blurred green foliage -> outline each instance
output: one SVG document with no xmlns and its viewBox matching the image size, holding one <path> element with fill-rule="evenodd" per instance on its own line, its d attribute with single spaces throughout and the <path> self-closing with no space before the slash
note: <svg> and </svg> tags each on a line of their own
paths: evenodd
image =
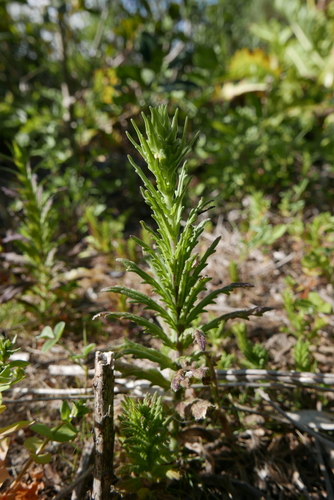
<svg viewBox="0 0 334 500">
<path fill-rule="evenodd" d="M 192 168 L 197 180 L 195 193 L 206 191 L 215 196 L 219 205 L 226 206 L 226 198 L 237 200 L 254 188 L 275 195 L 308 177 L 311 181 L 305 194 L 311 203 L 314 192 L 318 194 L 317 201 L 328 206 L 333 199 L 333 52 L 334 4 L 329 2 L 322 8 L 301 0 L 202 1 L 184 0 L 179 2 L 136 0 L 124 2 L 70 0 L 35 3 L 20 1 L 0 3 L 0 97 L 0 152 L 8 154 L 8 147 L 14 140 L 29 151 L 33 164 L 44 157 L 46 173 L 51 173 L 55 186 L 66 188 L 68 209 L 74 217 L 83 213 L 76 205 L 91 196 L 108 205 L 118 206 L 130 197 L 134 205 L 138 200 L 136 181 L 126 159 L 129 147 L 123 137 L 130 118 L 138 119 L 139 110 L 167 102 L 171 111 L 179 106 L 182 120 L 188 113 L 194 128 L 202 131 L 196 150 L 199 160 L 193 160 Z"/>
</svg>

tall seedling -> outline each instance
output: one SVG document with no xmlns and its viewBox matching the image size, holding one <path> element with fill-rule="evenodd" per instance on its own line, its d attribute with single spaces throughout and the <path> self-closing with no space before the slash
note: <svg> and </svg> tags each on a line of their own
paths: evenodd
<svg viewBox="0 0 334 500">
<path fill-rule="evenodd" d="M 21 218 L 17 234 L 12 238 L 23 255 L 23 267 L 29 279 L 27 281 L 28 287 L 18 299 L 35 318 L 42 322 L 47 318 L 55 314 L 55 310 L 58 310 L 60 283 L 61 267 L 55 256 L 60 243 L 56 236 L 57 225 L 59 221 L 56 211 L 53 206 L 53 196 L 44 189 L 42 184 L 38 182 L 37 175 L 31 169 L 26 152 L 14 144 L 12 150 L 12 159 L 17 167 L 15 173 L 18 184 L 16 191 L 16 196 L 22 205 Z"/>
<path fill-rule="evenodd" d="M 154 312 L 156 321 L 151 321 L 139 315 L 126 312 L 108 312 L 100 313 L 95 317 L 108 316 L 114 318 L 131 320 L 144 328 L 147 333 L 160 340 L 163 346 L 160 350 L 146 347 L 138 343 L 127 341 L 122 346 L 121 354 L 132 354 L 137 357 L 157 362 L 161 369 L 168 368 L 172 369 L 171 386 L 175 392 L 182 386 L 188 386 L 191 378 L 201 379 L 205 383 L 210 383 L 214 378 L 210 357 L 206 351 L 206 333 L 230 317 L 240 317 L 247 318 L 251 314 L 262 314 L 263 310 L 259 308 L 249 311 L 237 311 L 202 324 L 200 328 L 193 326 L 199 324 L 206 307 L 214 302 L 219 294 L 229 294 L 234 288 L 252 286 L 244 283 L 234 283 L 211 292 L 204 296 L 207 284 L 211 278 L 201 274 L 207 265 L 208 258 L 214 253 L 220 238 L 216 238 L 201 257 L 196 249 L 206 222 L 203 218 L 198 222 L 199 216 L 208 210 L 210 202 L 201 199 L 185 218 L 183 202 L 190 180 L 187 174 L 187 163 L 183 160 L 189 152 L 198 134 L 188 143 L 186 137 L 187 119 L 181 137 L 178 135 L 177 110 L 171 122 L 168 115 L 167 106 L 150 109 L 150 116 L 142 115 L 145 125 L 146 137 L 141 133 L 136 124 L 132 121 L 133 126 L 138 136 L 139 144 L 127 133 L 129 139 L 145 161 L 154 179 L 150 180 L 141 167 L 129 156 L 129 161 L 142 181 L 141 194 L 152 211 L 152 217 L 156 224 L 156 230 L 149 227 L 142 221 L 142 226 L 150 235 L 153 243 L 151 246 L 137 237 L 132 237 L 142 248 L 150 271 L 144 270 L 133 262 L 125 259 L 119 259 L 125 266 L 127 270 L 137 274 L 143 282 L 151 287 L 152 295 L 147 295 L 139 291 L 121 286 L 108 287 L 105 291 L 121 294 L 130 298 L 132 303 L 137 303 Z M 130 374 L 147 379 L 165 389 L 169 387 L 169 382 L 156 370 L 144 370 L 120 363 L 115 366 L 126 374 Z M 197 362 L 202 356 L 208 367 L 198 368 Z M 188 349 L 192 343 L 197 344 L 197 350 Z"/>
</svg>

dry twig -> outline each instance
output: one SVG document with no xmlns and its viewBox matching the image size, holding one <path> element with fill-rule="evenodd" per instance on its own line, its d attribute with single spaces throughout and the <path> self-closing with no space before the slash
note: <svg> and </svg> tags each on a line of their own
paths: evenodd
<svg viewBox="0 0 334 500">
<path fill-rule="evenodd" d="M 55 496 L 53 500 L 61 500 L 67 496 L 76 486 L 86 479 L 89 475 L 93 473 L 94 467 L 95 466 L 91 466 L 84 472 L 79 476 L 77 478 L 74 482 L 66 487 Z"/>
<path fill-rule="evenodd" d="M 315 441 L 316 449 L 316 455 L 320 470 L 324 477 L 326 489 L 327 496 L 327 500 L 334 500 L 333 486 L 332 483 L 330 476 L 323 458 L 321 446 L 320 442 L 317 440 Z"/>
</svg>

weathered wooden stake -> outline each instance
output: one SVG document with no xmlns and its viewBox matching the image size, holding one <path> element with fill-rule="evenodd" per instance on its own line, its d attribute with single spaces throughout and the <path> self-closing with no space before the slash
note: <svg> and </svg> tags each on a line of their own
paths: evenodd
<svg viewBox="0 0 334 500">
<path fill-rule="evenodd" d="M 94 389 L 95 394 L 94 409 L 94 429 L 95 451 L 95 464 L 94 471 L 93 492 L 92 496 L 94 500 L 110 500 L 111 496 L 110 492 L 112 483 L 114 479 L 113 464 L 114 438 L 113 411 L 114 387 L 113 356 L 113 352 L 104 352 L 96 351 L 95 364 Z"/>
</svg>

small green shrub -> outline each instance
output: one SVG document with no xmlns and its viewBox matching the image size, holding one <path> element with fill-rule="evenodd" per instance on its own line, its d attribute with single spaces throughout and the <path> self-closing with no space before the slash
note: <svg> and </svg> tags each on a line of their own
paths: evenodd
<svg viewBox="0 0 334 500">
<path fill-rule="evenodd" d="M 319 330 L 329 323 L 325 315 L 331 313 L 332 309 L 331 305 L 323 300 L 317 292 L 308 292 L 308 299 L 301 299 L 295 296 L 291 288 L 287 288 L 282 292 L 282 297 L 286 313 L 289 321 L 289 325 L 282 328 L 282 330 L 299 338 L 301 336 L 311 340 L 317 337 Z"/>
<path fill-rule="evenodd" d="M 243 240 L 244 249 L 243 252 L 245 256 L 253 249 L 261 247 L 263 249 L 274 244 L 276 240 L 283 236 L 287 229 L 287 224 L 280 224 L 272 225 L 269 221 L 270 200 L 264 197 L 263 193 L 259 191 L 254 193 L 248 197 L 248 205 L 246 209 L 246 224 L 244 223 L 242 228 L 246 234 Z"/>
<path fill-rule="evenodd" d="M 66 343 L 62 342 L 62 346 L 68 353 L 69 359 L 76 364 L 81 367 L 85 375 L 85 387 L 89 386 L 88 385 L 89 375 L 89 368 L 86 362 L 90 353 L 96 348 L 96 343 L 87 343 L 87 335 L 86 328 L 84 328 L 83 333 L 83 346 L 80 352 L 75 354 L 72 350 L 67 347 Z M 41 332 L 36 338 L 38 340 L 45 339 L 45 341 L 41 348 L 41 352 L 46 352 L 50 350 L 55 344 L 60 343 L 61 338 L 63 334 L 65 327 L 65 322 L 60 322 L 55 325 L 54 330 L 49 326 L 45 326 Z"/>
<path fill-rule="evenodd" d="M 122 402 L 123 414 L 119 416 L 121 439 L 122 446 L 126 453 L 129 462 L 119 467 L 117 472 L 121 477 L 127 475 L 133 475 L 138 478 L 145 479 L 151 482 L 161 479 L 165 479 L 169 472 L 173 470 L 176 456 L 170 450 L 170 433 L 168 427 L 168 421 L 165 416 L 161 397 L 156 393 L 152 396 L 147 394 L 143 400 L 136 401 L 131 398 L 126 398 Z"/>
<path fill-rule="evenodd" d="M 312 275 L 325 276 L 330 283 L 333 279 L 334 271 L 334 217 L 328 212 L 323 212 L 315 217 L 311 222 L 305 225 L 304 233 L 305 249 L 305 254 L 302 259 L 302 264 L 305 270 Z"/>
<path fill-rule="evenodd" d="M 236 337 L 238 346 L 240 350 L 244 357 L 240 362 L 242 366 L 252 369 L 265 369 L 266 367 L 269 355 L 268 351 L 259 343 L 253 343 L 247 339 L 247 332 L 245 323 L 240 323 L 233 325 L 231 329 Z"/>
<path fill-rule="evenodd" d="M 58 223 L 57 212 L 53 205 L 53 195 L 46 191 L 38 180 L 36 175 L 31 168 L 26 153 L 14 144 L 13 149 L 13 157 L 17 170 L 16 206 L 12 208 L 19 218 L 18 234 L 13 238 L 17 247 L 23 255 L 23 265 L 27 279 L 27 286 L 20 295 L 19 300 L 34 317 L 42 321 L 48 316 L 56 315 L 57 311 L 61 306 L 61 283 L 61 264 L 56 258 L 56 254 L 61 242 L 57 236 L 57 229 Z"/>
<path fill-rule="evenodd" d="M 303 372 L 315 372 L 316 368 L 316 362 L 313 357 L 310 351 L 311 342 L 307 340 L 306 341 L 303 337 L 299 337 L 293 349 L 293 356 L 295 364 L 295 370 Z"/>
<path fill-rule="evenodd" d="M 0 403 L 2 398 L 2 392 L 10 388 L 14 384 L 22 380 L 25 376 L 25 372 L 24 368 L 30 363 L 20 360 L 10 360 L 10 356 L 20 349 L 15 349 L 16 337 L 11 340 L 0 335 Z"/>
</svg>

